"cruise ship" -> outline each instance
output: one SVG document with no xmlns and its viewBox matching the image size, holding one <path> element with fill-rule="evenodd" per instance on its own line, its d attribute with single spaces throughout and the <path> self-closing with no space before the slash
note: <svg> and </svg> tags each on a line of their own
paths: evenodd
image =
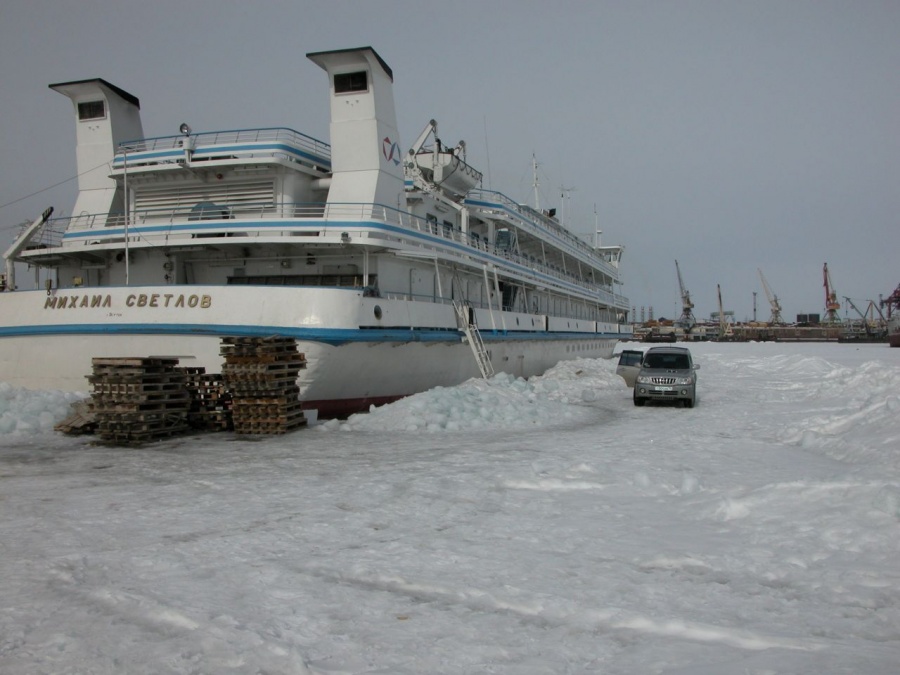
<svg viewBox="0 0 900 675">
<path fill-rule="evenodd" d="M 630 338 L 629 303 L 621 293 L 620 268 L 623 247 L 584 241 L 561 224 L 552 211 L 542 211 L 483 187 L 481 173 L 467 162 L 465 143 L 444 144 L 432 119 L 410 146 L 402 145 L 396 123 L 392 70 L 372 47 L 364 47 L 306 54 L 326 74 L 330 111 L 329 143 L 287 127 L 195 132 L 186 124 L 173 136 L 144 137 L 138 97 L 100 78 L 49 85 L 71 100 L 75 116 L 78 196 L 69 216 L 55 218 L 51 207 L 24 228 L 4 254 L 5 268 L 0 284 L 0 381 L 33 389 L 85 391 L 93 357 L 176 357 L 181 365 L 220 373 L 222 337 L 294 337 L 308 364 L 297 380 L 303 405 L 324 417 L 345 415 L 432 388 L 504 372 L 527 379 L 568 358 L 610 357 L 617 341 Z M 41 288 L 21 289 L 15 273 L 24 266 L 49 280 Z"/>
</svg>

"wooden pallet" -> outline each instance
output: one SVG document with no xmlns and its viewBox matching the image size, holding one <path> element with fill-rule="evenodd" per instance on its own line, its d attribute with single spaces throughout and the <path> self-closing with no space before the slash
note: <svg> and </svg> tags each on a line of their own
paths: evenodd
<svg viewBox="0 0 900 675">
<path fill-rule="evenodd" d="M 87 378 L 92 387 L 92 411 L 96 420 L 96 431 L 102 440 L 116 444 L 136 445 L 189 431 L 187 417 L 191 404 L 191 396 L 186 387 L 186 374 L 176 368 L 179 359 L 165 358 L 126 357 L 122 358 L 96 358 L 92 360 L 93 374 Z"/>
<path fill-rule="evenodd" d="M 178 358 L 156 357 L 94 357 L 92 360 L 92 365 L 95 369 L 99 367 L 108 366 L 118 369 L 129 367 L 139 368 L 143 370 L 158 368 L 173 369 L 178 365 Z"/>
<path fill-rule="evenodd" d="M 191 410 L 187 416 L 187 424 L 191 429 L 203 431 L 224 431 L 233 430 L 233 420 L 231 410 Z"/>
<path fill-rule="evenodd" d="M 262 355 L 297 353 L 295 339 L 284 337 L 223 337 L 220 344 L 222 356 L 251 356 L 256 357 Z"/>
<path fill-rule="evenodd" d="M 91 434 L 95 433 L 98 424 L 90 400 L 79 400 L 71 404 L 71 412 L 66 418 L 58 423 L 54 427 L 55 431 L 69 435 Z"/>
<path fill-rule="evenodd" d="M 186 388 L 190 395 L 191 403 L 187 418 L 188 424 L 192 429 L 200 431 L 226 431 L 233 428 L 231 416 L 231 394 L 226 388 L 225 380 L 223 374 L 207 374 L 204 367 L 197 368 L 182 368 L 186 377 Z"/>
<path fill-rule="evenodd" d="M 220 352 L 225 361 L 222 370 L 227 389 L 232 393 L 232 416 L 235 432 L 242 434 L 280 434 L 289 432 L 305 425 L 307 421 L 300 405 L 297 381 L 300 370 L 306 367 L 305 356 L 297 351 L 296 342 L 293 338 L 260 338 L 235 337 L 222 339 Z"/>
<path fill-rule="evenodd" d="M 260 338 L 234 337 L 222 339 L 221 354 L 225 360 L 221 374 L 207 374 L 203 367 L 178 367 L 178 358 L 144 357 L 97 358 L 92 360 L 93 372 L 87 379 L 91 386 L 90 423 L 81 418 L 72 419 L 65 429 L 88 428 L 90 424 L 103 440 L 115 444 L 136 445 L 194 430 L 213 431 L 232 429 L 241 434 L 284 434 L 308 424 L 299 400 L 297 381 L 300 370 L 306 367 L 305 356 L 297 351 L 296 341 L 291 338 Z"/>
</svg>

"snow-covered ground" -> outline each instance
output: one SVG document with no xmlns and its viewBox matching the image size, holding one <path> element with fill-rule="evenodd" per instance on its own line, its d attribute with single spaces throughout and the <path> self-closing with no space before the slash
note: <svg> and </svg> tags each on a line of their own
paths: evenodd
<svg viewBox="0 0 900 675">
<path fill-rule="evenodd" d="M 100 447 L 89 437 L 64 437 L 50 431 L 71 397 L 0 388 L 0 673 L 166 673 L 603 674 L 896 673 L 900 670 L 900 351 L 883 345 L 791 344 L 696 344 L 701 400 L 693 411 L 652 405 L 636 409 L 611 360 L 568 362 L 527 383 L 503 377 L 434 390 L 340 423 L 326 422 L 284 437 L 237 438 L 227 433 L 174 439 L 137 449 Z"/>
</svg>

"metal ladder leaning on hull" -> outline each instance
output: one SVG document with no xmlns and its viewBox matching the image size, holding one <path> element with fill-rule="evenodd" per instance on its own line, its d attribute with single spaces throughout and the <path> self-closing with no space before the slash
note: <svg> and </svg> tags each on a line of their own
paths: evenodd
<svg viewBox="0 0 900 675">
<path fill-rule="evenodd" d="M 461 302 L 457 301 L 453 301 L 453 306 L 456 312 L 458 326 L 464 333 L 475 358 L 482 376 L 484 379 L 488 379 L 494 374 L 494 370 L 480 334 L 476 325 L 470 321 L 469 310 L 468 306 Z"/>
</svg>

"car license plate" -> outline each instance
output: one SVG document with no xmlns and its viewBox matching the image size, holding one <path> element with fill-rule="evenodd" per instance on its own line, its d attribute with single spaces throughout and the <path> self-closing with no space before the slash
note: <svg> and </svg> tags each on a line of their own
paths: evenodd
<svg viewBox="0 0 900 675">
<path fill-rule="evenodd" d="M 658 386 L 655 388 L 659 391 L 673 391 L 674 388 L 670 386 Z"/>
</svg>

